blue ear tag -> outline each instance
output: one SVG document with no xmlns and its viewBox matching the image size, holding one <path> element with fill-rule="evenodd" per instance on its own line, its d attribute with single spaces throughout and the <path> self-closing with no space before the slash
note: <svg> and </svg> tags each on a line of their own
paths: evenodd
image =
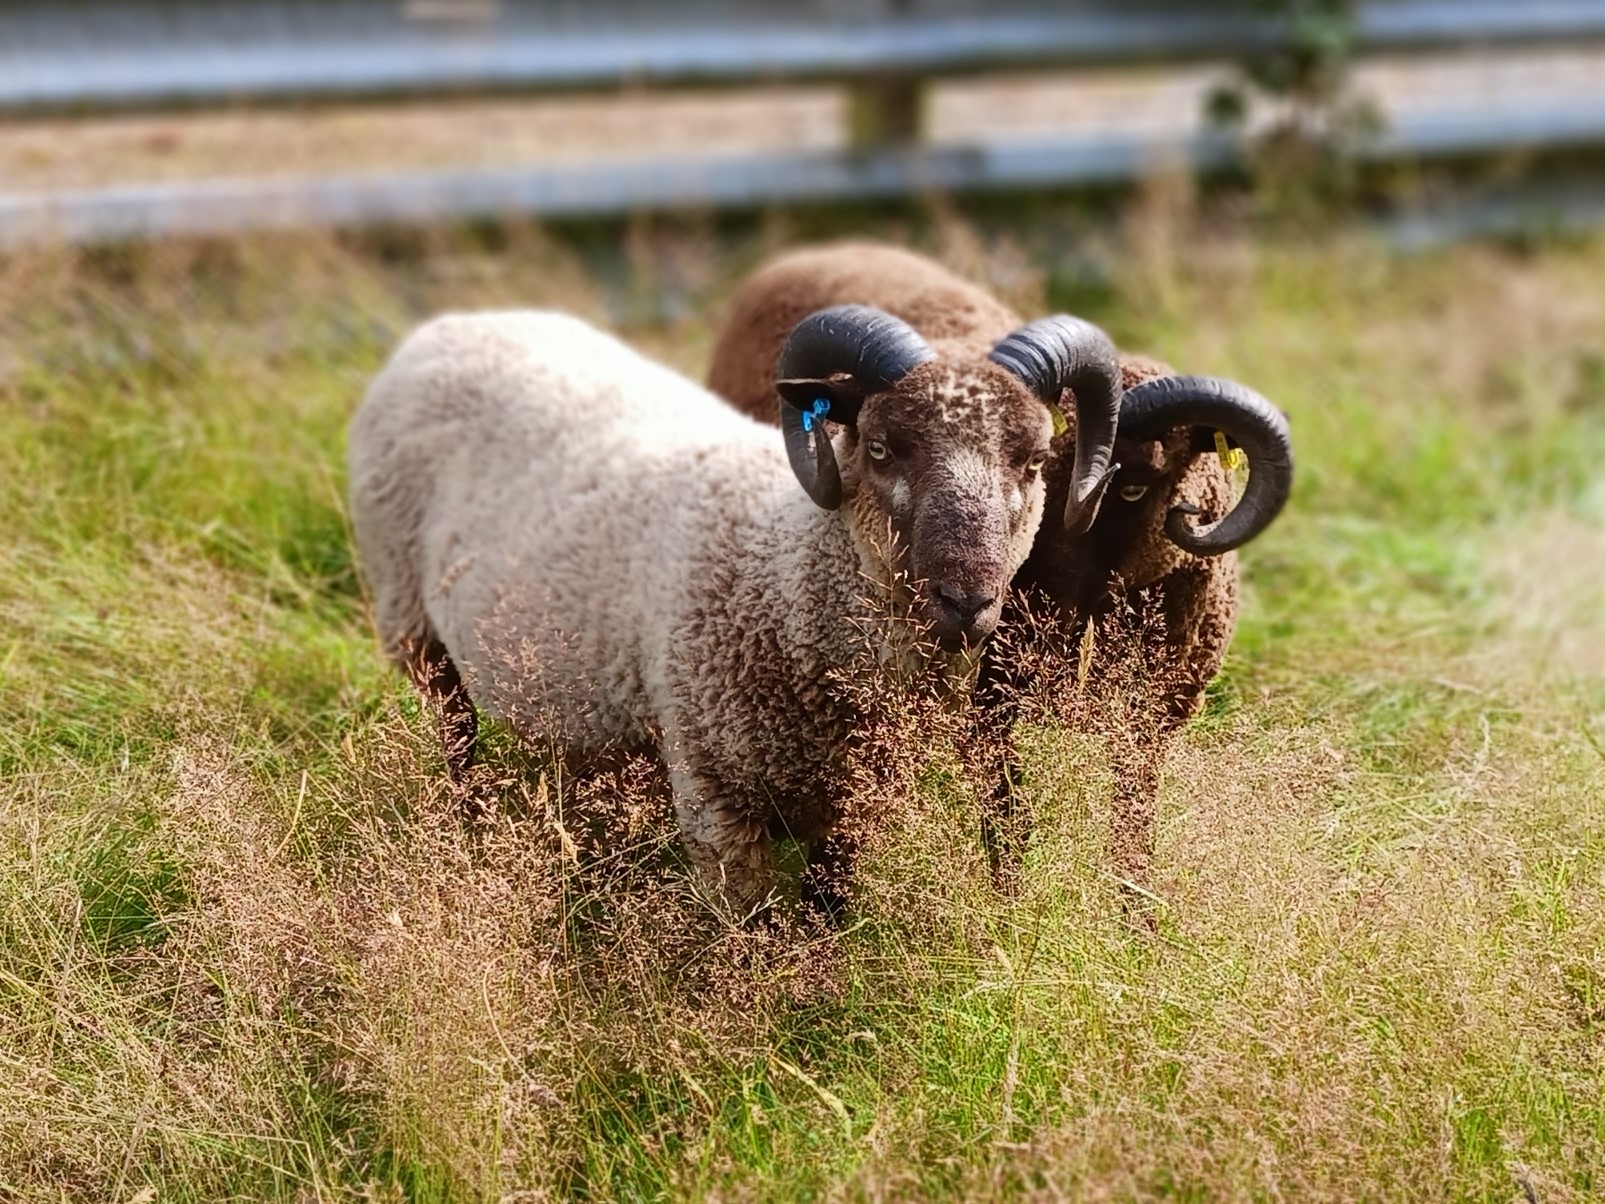
<svg viewBox="0 0 1605 1204">
<path fill-rule="evenodd" d="M 802 416 L 802 424 L 805 432 L 811 432 L 818 421 L 824 418 L 828 413 L 831 404 L 829 398 L 818 398 L 813 403 L 810 409 L 804 410 Z"/>
</svg>

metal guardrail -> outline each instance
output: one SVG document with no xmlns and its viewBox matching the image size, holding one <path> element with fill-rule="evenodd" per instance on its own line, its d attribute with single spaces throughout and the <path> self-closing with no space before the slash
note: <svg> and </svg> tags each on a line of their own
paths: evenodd
<svg viewBox="0 0 1605 1204">
<path fill-rule="evenodd" d="M 1209 169 L 1230 157 L 1231 143 L 1207 129 L 1164 142 L 1134 134 L 1101 134 L 963 146 L 927 146 L 920 139 L 917 91 L 926 77 L 1007 67 L 1218 58 L 1275 36 L 1275 28 L 1242 4 L 1209 6 L 1172 0 L 1089 0 L 1078 5 L 1027 0 L 759 0 L 683 0 L 671 7 L 641 0 L 143 0 L 0 0 L 0 112 L 369 96 L 508 88 L 559 90 L 620 84 L 749 83 L 778 78 L 844 80 L 852 87 L 853 145 L 838 151 L 777 151 L 734 157 L 371 173 L 328 178 L 219 179 L 61 191 L 0 193 L 0 247 L 324 224 L 407 222 L 511 213 L 545 216 L 606 215 L 644 209 L 741 207 L 770 202 L 887 197 L 915 192 L 1114 182 L 1137 178 L 1163 160 Z M 1370 0 L 1355 9 L 1361 46 L 1373 50 L 1605 38 L 1605 0 Z M 1401 114 L 1368 154 L 1448 155 L 1605 142 L 1605 106 L 1569 105 L 1563 97 L 1522 111 Z"/>
<path fill-rule="evenodd" d="M 1228 163 L 1235 151 L 1229 138 L 1206 132 L 1163 150 L 1149 140 L 1129 135 L 1024 141 L 975 147 L 942 147 L 919 150 L 785 152 L 722 158 L 379 173 L 317 179 L 291 177 L 135 185 L 59 193 L 0 195 L 0 249 L 41 243 L 106 241 L 185 234 L 209 235 L 298 226 L 428 222 L 442 218 L 526 214 L 550 217 L 605 216 L 655 209 L 744 208 L 774 202 L 869 199 L 954 190 L 986 190 L 1129 181 L 1167 162 L 1208 170 Z M 1605 113 L 1558 109 L 1467 118 L 1438 114 L 1396 124 L 1366 152 L 1373 156 L 1474 154 L 1521 148 L 1605 144 Z"/>
<path fill-rule="evenodd" d="M 1059 0 L 588 0 L 0 0 L 0 112 L 321 99 L 506 89 L 565 90 L 639 84 L 749 83 L 761 80 L 852 80 L 867 74 L 935 75 L 1013 67 L 1218 59 L 1279 37 L 1279 25 L 1241 0 Z M 1598 0 L 1363 0 L 1354 11 L 1359 48 L 1366 51 L 1410 50 L 1482 42 L 1513 43 L 1605 37 L 1605 4 Z"/>
</svg>

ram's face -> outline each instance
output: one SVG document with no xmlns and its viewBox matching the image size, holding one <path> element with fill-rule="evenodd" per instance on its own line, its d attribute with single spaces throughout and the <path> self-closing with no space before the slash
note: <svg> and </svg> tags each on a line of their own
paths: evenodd
<svg viewBox="0 0 1605 1204">
<path fill-rule="evenodd" d="M 897 569 L 906 574 L 915 594 L 915 615 L 944 647 L 952 650 L 985 637 L 997 624 L 1005 589 L 1029 551 L 1043 512 L 1044 488 L 1041 475 L 1053 429 L 1047 408 L 1008 373 L 990 363 L 961 370 L 935 360 L 915 368 L 890 392 L 867 398 L 846 441 L 843 476 L 864 529 L 889 526 L 896 538 Z"/>
<path fill-rule="evenodd" d="M 1138 566 L 1122 566 L 1118 562 L 1133 549 L 1146 548 L 1151 536 L 1168 543 L 1163 534 L 1163 525 L 1178 479 L 1192 460 L 1184 430 L 1160 440 L 1117 439 L 1114 459 L 1121 467 L 1112 480 L 1097 518 L 1087 536 L 1091 543 L 1101 545 L 1118 570 L 1123 567 L 1128 571 Z M 1130 581 L 1132 587 L 1147 585 L 1148 581 Z"/>
<path fill-rule="evenodd" d="M 1179 427 L 1159 439 L 1141 440 L 1120 436 L 1115 443 L 1114 460 L 1121 466 L 1111 482 L 1093 525 L 1084 533 L 1068 534 L 1051 521 L 1040 529 L 1023 577 L 1069 610 L 1096 611 L 1112 589 L 1127 591 L 1147 588 L 1189 557 L 1164 534 L 1165 517 L 1172 506 L 1184 501 L 1199 506 L 1203 521 L 1217 521 L 1231 505 L 1230 486 L 1210 455 L 1203 456 L 1193 447 L 1189 430 Z M 1074 440 L 1067 437 L 1057 441 L 1045 473 L 1048 485 L 1047 514 L 1056 514 L 1068 494 Z"/>
<path fill-rule="evenodd" d="M 1159 441 L 1117 438 L 1113 459 L 1119 466 L 1089 531 L 1067 534 L 1057 522 L 1046 522 L 1039 532 L 1024 577 L 1069 610 L 1095 611 L 1111 588 L 1135 589 L 1144 587 L 1173 567 L 1175 549 L 1163 532 L 1164 518 L 1172 502 L 1178 478 L 1192 460 L 1184 431 Z M 1073 437 L 1058 438 L 1045 474 L 1048 482 L 1047 513 L 1058 514 L 1067 499 L 1073 467 Z"/>
</svg>

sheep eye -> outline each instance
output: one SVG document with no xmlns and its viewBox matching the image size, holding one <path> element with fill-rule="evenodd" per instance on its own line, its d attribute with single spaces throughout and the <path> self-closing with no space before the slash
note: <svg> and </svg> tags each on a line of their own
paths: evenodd
<svg viewBox="0 0 1605 1204">
<path fill-rule="evenodd" d="M 1149 486 L 1145 485 L 1124 485 L 1119 490 L 1119 495 L 1122 500 L 1128 502 L 1134 502 L 1140 499 L 1148 492 Z"/>
<path fill-rule="evenodd" d="M 1026 465 L 1026 470 L 1027 474 L 1036 474 L 1042 469 L 1048 459 L 1049 453 L 1046 451 L 1039 451 L 1032 455 Z"/>
<path fill-rule="evenodd" d="M 880 462 L 886 460 L 889 455 L 889 450 L 884 442 L 872 439 L 866 442 L 866 449 L 871 459 Z"/>
</svg>

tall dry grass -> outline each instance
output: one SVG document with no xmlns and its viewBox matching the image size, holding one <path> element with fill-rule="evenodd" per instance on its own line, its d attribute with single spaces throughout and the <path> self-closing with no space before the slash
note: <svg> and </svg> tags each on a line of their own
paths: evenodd
<svg viewBox="0 0 1605 1204">
<path fill-rule="evenodd" d="M 650 766 L 577 783 L 499 730 L 485 754 L 500 805 L 470 824 L 454 808 L 429 717 L 375 651 L 341 513 L 343 427 L 363 384 L 412 320 L 449 305 L 556 304 L 609 323 L 689 372 L 701 368 L 719 300 L 765 247 L 829 231 L 827 218 L 795 214 L 746 231 L 638 222 L 618 240 L 511 228 L 43 254 L 0 264 L 0 1196 L 28 1199 L 1060 1198 L 1586 1200 L 1600 1193 L 1605 1136 L 1605 660 L 1598 547 L 1605 426 L 1603 244 L 1470 248 L 1404 261 L 1357 240 L 1319 248 L 1208 237 L 1186 194 L 1156 194 L 1125 232 L 1087 234 L 1050 208 L 849 215 L 854 225 L 933 246 L 1028 309 L 1075 308 L 1173 364 L 1243 377 L 1289 409 L 1301 455 L 1300 489 L 1288 515 L 1245 555 L 1245 606 L 1233 658 L 1164 774 L 1155 880 L 1158 932 L 1129 926 L 1109 858 L 1110 743 L 1130 727 L 1043 706 L 1022 734 L 1033 833 L 1014 898 L 993 890 L 973 796 L 942 720 L 888 713 L 861 766 L 872 825 L 856 902 L 843 928 L 734 929 L 698 897 Z"/>
</svg>

